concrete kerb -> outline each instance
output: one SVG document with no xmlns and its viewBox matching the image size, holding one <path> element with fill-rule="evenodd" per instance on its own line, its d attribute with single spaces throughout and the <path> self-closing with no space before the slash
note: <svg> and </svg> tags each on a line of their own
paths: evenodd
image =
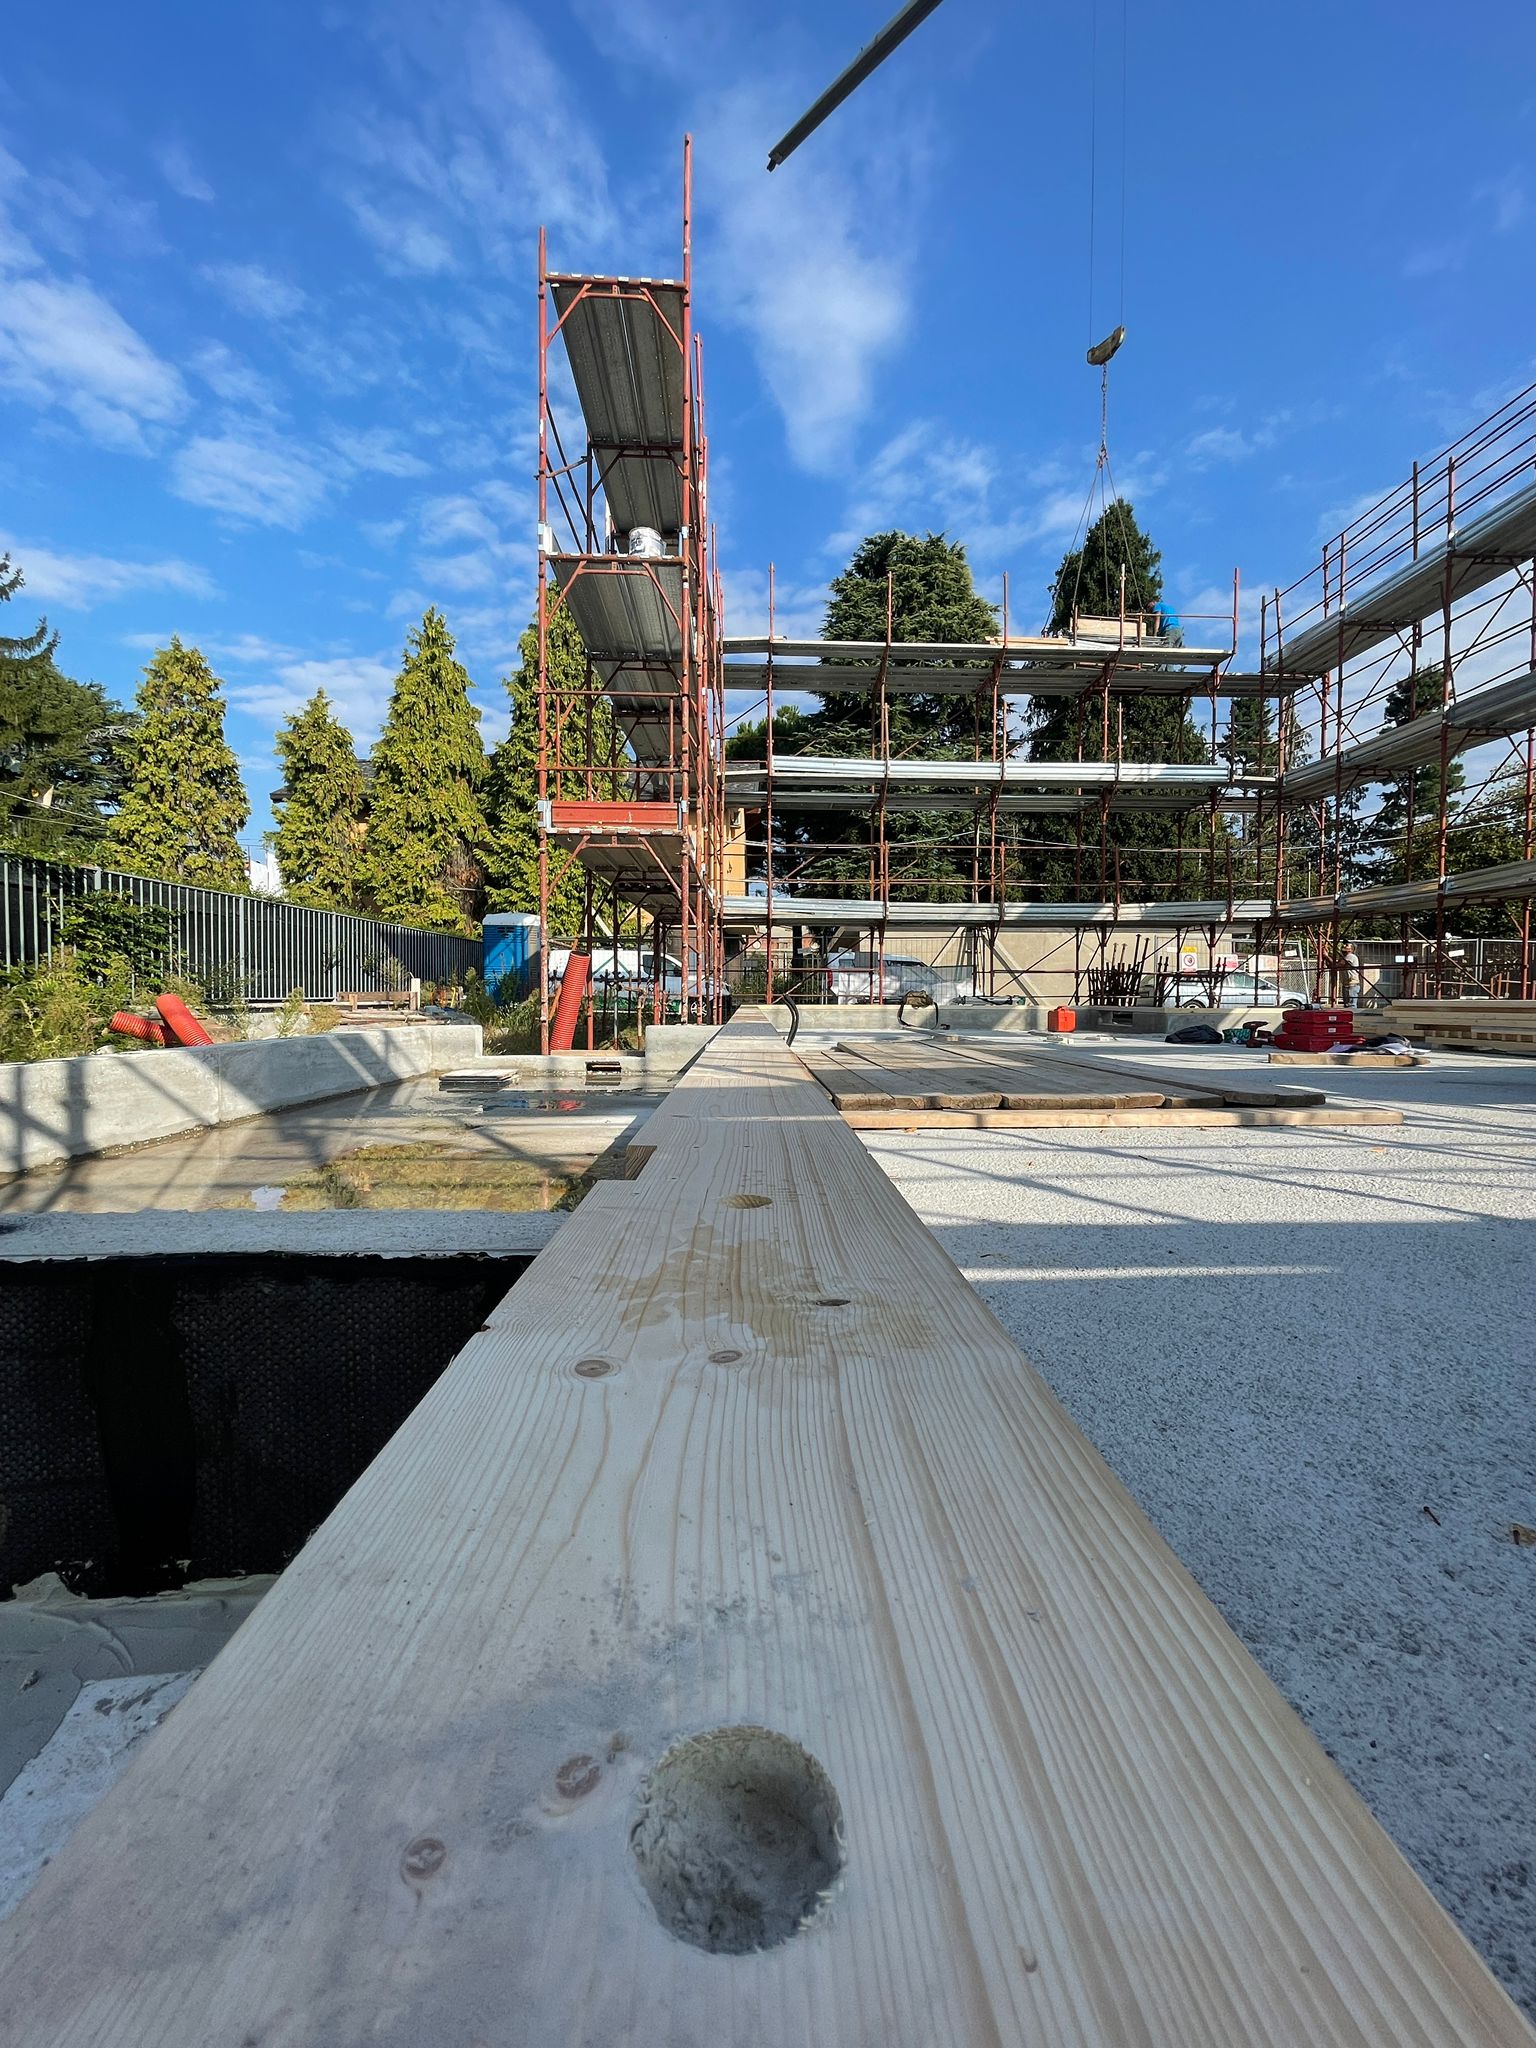
<svg viewBox="0 0 1536 2048">
<path fill-rule="evenodd" d="M 401 1027 L 363 1027 L 319 1035 L 0 1066 L 0 1174 L 13 1174 L 118 1147 L 126 1147 L 451 1068 L 480 1057 L 481 1028 L 466 1022 Z"/>
</svg>

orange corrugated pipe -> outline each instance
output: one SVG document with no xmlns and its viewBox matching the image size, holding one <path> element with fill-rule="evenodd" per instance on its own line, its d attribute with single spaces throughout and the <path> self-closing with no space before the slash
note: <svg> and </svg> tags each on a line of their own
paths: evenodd
<svg viewBox="0 0 1536 2048">
<path fill-rule="evenodd" d="M 161 1046 L 165 1045 L 165 1034 L 161 1025 L 154 1020 L 135 1013 L 120 1010 L 109 1019 L 108 1029 L 117 1034 Z"/>
<path fill-rule="evenodd" d="M 213 1043 L 211 1036 L 182 1000 L 173 994 L 163 993 L 155 998 L 155 1006 L 170 1035 L 182 1046 L 207 1046 Z"/>
<path fill-rule="evenodd" d="M 591 960 L 589 955 L 571 952 L 562 979 L 555 1013 L 550 1030 L 550 1051 L 564 1052 L 572 1049 L 581 1003 L 590 975 Z"/>
</svg>

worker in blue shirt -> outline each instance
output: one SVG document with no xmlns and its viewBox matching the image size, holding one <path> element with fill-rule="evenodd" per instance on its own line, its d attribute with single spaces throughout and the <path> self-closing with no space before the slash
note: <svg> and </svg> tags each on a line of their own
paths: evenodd
<svg viewBox="0 0 1536 2048">
<path fill-rule="evenodd" d="M 1183 640 L 1182 630 L 1178 618 L 1167 605 L 1160 601 L 1156 608 L 1157 630 L 1160 637 L 1172 644 L 1182 644 Z"/>
</svg>

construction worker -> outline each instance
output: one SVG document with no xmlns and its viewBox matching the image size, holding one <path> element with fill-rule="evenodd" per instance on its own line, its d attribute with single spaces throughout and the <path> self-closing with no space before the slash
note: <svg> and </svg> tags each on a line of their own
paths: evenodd
<svg viewBox="0 0 1536 2048">
<path fill-rule="evenodd" d="M 1344 946 L 1340 959 L 1341 981 L 1341 1002 L 1343 1007 L 1352 1008 L 1359 1007 L 1364 1000 L 1365 990 L 1363 967 L 1353 942 L 1349 942 Z"/>
</svg>

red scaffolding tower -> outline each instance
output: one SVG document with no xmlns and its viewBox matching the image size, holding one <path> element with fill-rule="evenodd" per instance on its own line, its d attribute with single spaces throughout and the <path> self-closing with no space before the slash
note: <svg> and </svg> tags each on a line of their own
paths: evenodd
<svg viewBox="0 0 1536 2048">
<path fill-rule="evenodd" d="M 538 700 L 539 892 L 543 944 L 561 941 L 597 960 L 600 980 L 619 999 L 628 980 L 655 1020 L 718 1021 L 722 989 L 719 904 L 724 837 L 719 589 L 708 510 L 702 343 L 693 326 L 692 295 L 691 140 L 684 140 L 681 276 L 661 279 L 552 272 L 542 230 L 539 237 L 538 456 Z M 580 414 L 580 439 L 568 452 L 552 400 L 551 356 L 561 345 Z M 551 660 L 551 631 L 562 608 L 580 632 L 581 679 Z M 550 915 L 560 883 L 573 871 L 581 876 L 580 930 L 553 932 Z M 541 975 L 541 1045 L 549 1050 L 549 975 Z M 626 977 L 622 963 L 632 955 L 649 955 L 647 972 Z"/>
</svg>

